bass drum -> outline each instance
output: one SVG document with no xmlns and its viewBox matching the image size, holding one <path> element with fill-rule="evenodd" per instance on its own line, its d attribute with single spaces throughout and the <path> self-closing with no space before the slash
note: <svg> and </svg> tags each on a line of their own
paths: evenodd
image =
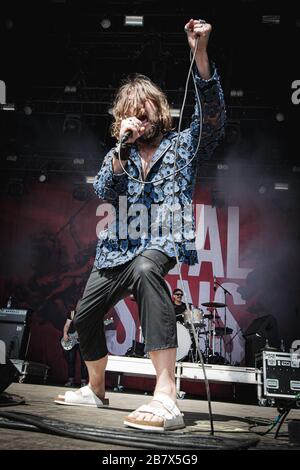
<svg viewBox="0 0 300 470">
<path fill-rule="evenodd" d="M 181 360 L 188 355 L 189 352 L 191 347 L 191 340 L 189 332 L 185 326 L 178 322 L 177 323 L 177 331 L 178 347 L 176 353 L 176 361 L 180 361 Z"/>
</svg>

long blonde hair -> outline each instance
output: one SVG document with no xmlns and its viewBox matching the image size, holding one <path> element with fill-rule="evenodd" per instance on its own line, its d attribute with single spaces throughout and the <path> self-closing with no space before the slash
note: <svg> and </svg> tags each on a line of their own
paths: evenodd
<svg viewBox="0 0 300 470">
<path fill-rule="evenodd" d="M 147 77 L 143 75 L 137 74 L 127 78 L 118 91 L 113 104 L 112 113 L 115 120 L 111 127 L 112 135 L 119 140 L 119 136 L 121 121 L 132 113 L 138 117 L 139 109 L 144 106 L 145 100 L 151 100 L 156 107 L 158 113 L 158 117 L 162 133 L 169 132 L 172 128 L 172 118 L 170 114 L 170 108 L 166 96 L 160 88 L 156 85 Z"/>
</svg>

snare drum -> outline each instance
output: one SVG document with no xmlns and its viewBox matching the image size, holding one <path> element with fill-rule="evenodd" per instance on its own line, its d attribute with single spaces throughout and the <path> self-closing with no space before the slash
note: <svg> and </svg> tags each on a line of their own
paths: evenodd
<svg viewBox="0 0 300 470">
<path fill-rule="evenodd" d="M 205 324 L 203 314 L 203 309 L 193 308 L 189 311 L 190 310 L 185 310 L 184 313 L 184 323 L 187 328 L 191 328 L 191 324 L 193 324 L 195 328 L 196 327 L 201 327 L 205 326 Z"/>
<path fill-rule="evenodd" d="M 181 360 L 188 355 L 189 352 L 191 347 L 191 340 L 189 332 L 185 326 L 178 322 L 177 323 L 177 333 L 178 345 L 176 353 L 176 361 L 180 361 Z"/>
</svg>

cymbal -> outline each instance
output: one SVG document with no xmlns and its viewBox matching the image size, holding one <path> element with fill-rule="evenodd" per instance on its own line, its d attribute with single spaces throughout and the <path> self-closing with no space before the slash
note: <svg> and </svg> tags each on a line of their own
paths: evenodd
<svg viewBox="0 0 300 470">
<path fill-rule="evenodd" d="M 214 315 L 210 313 L 206 314 L 204 312 L 203 317 L 209 320 L 215 319 L 219 319 L 221 318 L 220 316 L 216 314 L 217 315 Z"/>
<path fill-rule="evenodd" d="M 218 302 L 204 302 L 206 303 L 202 303 L 201 305 L 207 307 L 215 308 L 219 308 L 226 307 L 226 304 Z"/>
<path fill-rule="evenodd" d="M 226 327 L 226 329 L 222 327 L 216 327 L 215 330 L 215 335 L 218 336 L 223 336 L 224 334 L 227 335 L 231 334 L 233 331 L 234 330 L 228 327 Z M 213 333 L 213 330 L 210 332 Z"/>
</svg>

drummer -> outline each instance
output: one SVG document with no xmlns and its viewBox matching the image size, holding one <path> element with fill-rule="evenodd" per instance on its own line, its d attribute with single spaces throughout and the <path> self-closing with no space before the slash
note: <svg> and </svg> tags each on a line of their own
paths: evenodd
<svg viewBox="0 0 300 470">
<path fill-rule="evenodd" d="M 177 288 L 173 291 L 173 296 L 172 300 L 174 307 L 176 318 L 177 321 L 183 324 L 184 324 L 184 312 L 186 309 L 186 305 L 183 301 L 182 303 L 183 296 L 183 292 L 181 289 Z"/>
</svg>

